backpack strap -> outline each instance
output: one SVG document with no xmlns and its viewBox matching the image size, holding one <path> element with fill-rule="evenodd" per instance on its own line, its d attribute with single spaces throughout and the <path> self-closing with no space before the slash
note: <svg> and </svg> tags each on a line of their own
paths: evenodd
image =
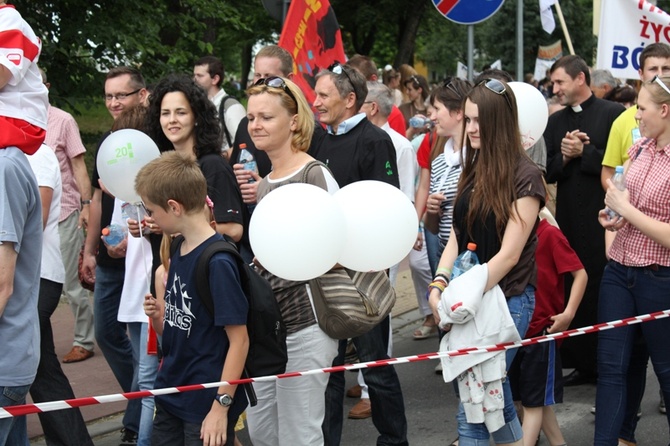
<svg viewBox="0 0 670 446">
<path fill-rule="evenodd" d="M 196 271 L 196 289 L 203 305 L 211 316 L 214 317 L 214 310 L 213 299 L 209 283 L 210 261 L 213 255 L 220 252 L 225 252 L 230 254 L 235 258 L 241 277 L 244 273 L 239 263 L 243 261 L 234 245 L 225 240 L 216 240 L 208 245 L 200 255 L 197 262 Z M 245 279 L 240 278 L 243 285 Z"/>
<path fill-rule="evenodd" d="M 230 107 L 236 103 L 240 103 L 235 98 L 229 95 L 225 95 L 222 99 L 219 109 L 219 116 L 221 124 L 226 140 L 228 147 L 233 148 L 233 142 L 229 131 L 227 128 L 225 120 L 225 113 Z M 226 105 L 230 100 L 232 101 L 230 105 Z"/>
<path fill-rule="evenodd" d="M 227 239 L 225 240 L 217 240 L 207 246 L 198 258 L 196 266 L 196 290 L 200 298 L 202 303 L 212 318 L 214 317 L 214 312 L 213 299 L 209 283 L 209 264 L 213 255 L 219 252 L 226 252 L 232 255 L 235 259 L 241 276 L 241 280 L 244 288 L 244 271 L 240 264 L 245 262 L 241 257 L 235 246 Z M 184 240 L 184 236 L 180 235 L 172 240 L 170 247 L 170 258 L 174 257 Z"/>
</svg>

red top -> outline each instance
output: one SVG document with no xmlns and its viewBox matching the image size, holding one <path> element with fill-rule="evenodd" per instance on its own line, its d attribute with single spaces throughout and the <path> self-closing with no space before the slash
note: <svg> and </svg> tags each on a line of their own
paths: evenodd
<svg viewBox="0 0 670 446">
<path fill-rule="evenodd" d="M 404 117 L 400 111 L 397 106 L 393 105 L 391 112 L 388 118 L 388 122 L 390 127 L 397 132 L 403 136 L 407 135 L 406 134 L 406 125 Z"/>
<path fill-rule="evenodd" d="M 564 311 L 565 307 L 564 280 L 564 274 L 582 269 L 583 265 L 561 231 L 544 220 L 540 220 L 537 230 L 538 243 L 536 251 L 537 277 L 537 288 L 535 294 L 536 305 L 526 337 L 536 336 L 553 323 L 549 318 Z"/>
</svg>

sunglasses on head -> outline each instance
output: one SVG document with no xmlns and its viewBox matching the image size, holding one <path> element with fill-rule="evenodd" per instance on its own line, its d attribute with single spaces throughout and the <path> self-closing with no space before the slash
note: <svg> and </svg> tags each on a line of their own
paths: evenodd
<svg viewBox="0 0 670 446">
<path fill-rule="evenodd" d="M 407 80 L 405 83 L 406 84 L 410 82 L 412 82 L 414 88 L 420 88 L 421 86 L 421 84 L 417 76 L 415 75 L 411 75 Z"/>
<path fill-rule="evenodd" d="M 268 87 L 275 88 L 283 89 L 283 90 L 294 102 L 297 107 L 297 101 L 295 97 L 285 82 L 281 77 L 275 76 L 270 77 L 258 79 L 254 84 L 256 86 L 260 85 L 264 85 Z"/>
<path fill-rule="evenodd" d="M 453 81 L 457 78 L 451 77 L 447 77 L 443 83 L 442 86 L 452 91 L 459 99 L 463 98 L 462 94 L 457 91 L 453 84 Z"/>
<path fill-rule="evenodd" d="M 513 109 L 509 97 L 506 93 L 507 89 L 504 83 L 499 80 L 495 79 L 484 79 L 477 85 L 483 85 L 489 90 L 495 93 L 495 94 L 503 96 L 511 110 Z"/>
<path fill-rule="evenodd" d="M 328 70 L 329 71 L 337 75 L 341 75 L 344 74 L 352 86 L 354 85 L 349 75 L 341 64 L 337 61 L 336 61 L 327 68 Z"/>
<path fill-rule="evenodd" d="M 656 83 L 662 87 L 664 91 L 670 94 L 670 87 L 669 89 L 657 74 L 652 80 L 653 83 Z"/>
</svg>

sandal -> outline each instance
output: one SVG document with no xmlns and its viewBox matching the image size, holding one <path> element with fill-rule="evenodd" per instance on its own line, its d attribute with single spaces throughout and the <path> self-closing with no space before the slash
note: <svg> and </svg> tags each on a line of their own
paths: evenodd
<svg viewBox="0 0 670 446">
<path fill-rule="evenodd" d="M 413 335 L 414 339 L 419 340 L 428 338 L 432 335 L 437 332 L 437 327 L 436 325 L 430 326 L 422 325 L 414 331 Z"/>
</svg>

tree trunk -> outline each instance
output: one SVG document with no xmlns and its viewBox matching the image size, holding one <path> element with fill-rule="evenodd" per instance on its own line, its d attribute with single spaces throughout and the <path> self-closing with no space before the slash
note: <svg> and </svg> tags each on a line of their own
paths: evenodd
<svg viewBox="0 0 670 446">
<path fill-rule="evenodd" d="M 394 64 L 397 67 L 405 63 L 413 65 L 414 45 L 419 26 L 429 0 L 421 0 L 410 9 L 409 7 L 404 26 L 401 26 L 397 52 Z"/>
<path fill-rule="evenodd" d="M 245 90 L 247 87 L 249 76 L 251 70 L 252 50 L 253 44 L 248 43 L 243 46 L 242 50 L 241 59 L 241 79 L 240 81 L 242 90 Z"/>
</svg>

